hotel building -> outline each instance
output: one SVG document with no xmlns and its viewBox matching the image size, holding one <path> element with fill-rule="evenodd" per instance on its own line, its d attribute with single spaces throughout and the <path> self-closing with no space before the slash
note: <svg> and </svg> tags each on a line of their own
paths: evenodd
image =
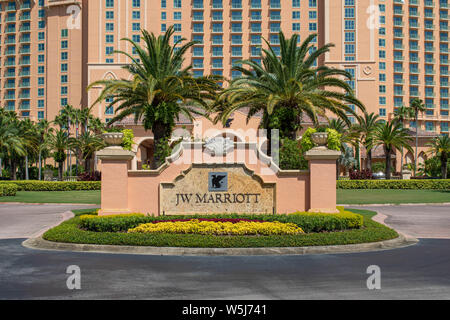
<svg viewBox="0 0 450 320">
<path fill-rule="evenodd" d="M 160 34 L 173 24 L 175 29 L 174 41 L 184 38 L 198 42 L 187 55 L 187 63 L 192 63 L 194 75 L 216 74 L 231 78 L 238 75 L 230 69 L 240 59 L 258 60 L 265 39 L 279 51 L 277 34 L 281 30 L 288 36 L 297 33 L 303 41 L 310 33 L 318 33 L 317 46 L 332 42 L 336 46 L 318 63 L 345 69 L 355 76 L 351 84 L 369 112 L 374 112 L 387 120 L 392 119 L 396 107 L 409 104 L 411 98 L 421 98 L 428 109 L 420 116 L 418 125 L 420 134 L 425 137 L 448 132 L 449 118 L 448 0 L 78 0 L 38 0 L 0 1 L 0 56 L 1 106 L 8 110 L 14 110 L 23 118 L 52 120 L 63 105 L 70 104 L 77 107 L 89 107 L 95 100 L 102 88 L 86 91 L 86 86 L 96 80 L 108 78 L 129 78 L 122 66 L 128 62 L 126 57 L 111 53 L 115 50 L 122 50 L 133 54 L 131 44 L 119 40 L 125 37 L 138 41 L 141 29 Z M 115 113 L 106 102 L 93 108 L 94 115 L 108 121 Z M 416 124 L 411 121 L 410 125 L 413 129 Z"/>
</svg>

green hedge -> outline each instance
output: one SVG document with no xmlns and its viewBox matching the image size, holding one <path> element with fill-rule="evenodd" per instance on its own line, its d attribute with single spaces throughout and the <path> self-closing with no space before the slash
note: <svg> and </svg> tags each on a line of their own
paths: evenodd
<svg viewBox="0 0 450 320">
<path fill-rule="evenodd" d="M 9 185 L 13 185 L 17 186 L 17 191 L 66 191 L 89 190 L 101 190 L 101 181 L 72 181 L 56 182 L 52 181 L 22 180 L 17 181 L 1 181 L 0 186 Z"/>
<path fill-rule="evenodd" d="M 351 209 L 354 212 L 360 214 L 363 218 L 363 228 L 353 229 L 336 232 L 323 232 L 294 235 L 248 236 L 220 236 L 189 234 L 137 234 L 121 232 L 96 232 L 79 229 L 80 221 L 80 214 L 94 213 L 87 210 L 75 210 L 76 217 L 64 222 L 60 225 L 47 231 L 43 236 L 45 240 L 58 242 L 113 245 L 126 245 L 172 247 L 208 247 L 219 248 L 242 247 L 286 247 L 305 246 L 338 245 L 373 242 L 397 238 L 398 234 L 393 230 L 370 219 L 376 213 L 372 211 Z"/>
<path fill-rule="evenodd" d="M 431 179 L 427 180 L 417 179 L 413 179 L 411 180 L 341 180 L 337 181 L 337 188 L 340 189 L 422 189 L 445 190 L 450 190 L 450 179 Z"/>
<path fill-rule="evenodd" d="M 129 228 L 134 228 L 141 224 L 159 220 L 164 220 L 190 218 L 223 218 L 227 219 L 234 218 L 254 219 L 266 221 L 277 221 L 285 223 L 293 223 L 299 226 L 307 233 L 336 231 L 360 228 L 363 223 L 363 219 L 361 215 L 346 211 L 342 211 L 338 214 L 310 213 L 300 212 L 286 215 L 282 214 L 278 215 L 225 214 L 217 215 L 203 215 L 183 216 L 179 215 L 175 216 L 159 216 L 155 217 L 139 214 L 135 214 L 112 216 L 80 216 L 80 227 L 85 230 L 97 232 L 126 232 Z"/>
<path fill-rule="evenodd" d="M 18 188 L 16 185 L 10 184 L 0 184 L 0 197 L 3 196 L 16 196 L 17 190 L 18 192 Z"/>
</svg>

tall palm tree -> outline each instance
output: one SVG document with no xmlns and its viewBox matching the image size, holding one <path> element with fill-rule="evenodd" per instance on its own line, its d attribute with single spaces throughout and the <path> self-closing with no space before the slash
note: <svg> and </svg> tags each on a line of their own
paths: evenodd
<svg viewBox="0 0 450 320">
<path fill-rule="evenodd" d="M 124 67 L 132 76 L 131 80 L 120 79 L 116 80 L 100 80 L 89 85 L 88 89 L 99 85 L 103 86 L 103 90 L 94 104 L 101 103 L 108 97 L 113 100 L 108 107 L 115 107 L 115 115 L 110 124 L 130 116 L 134 116 L 135 122 L 142 120 L 145 130 L 152 130 L 155 143 L 155 154 L 152 164 L 152 168 L 156 168 L 164 159 L 157 155 L 159 150 L 165 149 L 169 138 L 175 125 L 175 121 L 182 113 L 188 118 L 193 120 L 193 114 L 200 114 L 199 110 L 192 108 L 193 103 L 206 109 L 210 101 L 214 101 L 217 93 L 221 88 L 217 81 L 222 78 L 215 76 L 193 77 L 190 70 L 191 66 L 183 67 L 185 53 L 196 43 L 194 42 L 181 43 L 186 39 L 179 39 L 172 47 L 171 40 L 174 31 L 173 25 L 162 35 L 157 37 L 152 33 L 142 30 L 142 38 L 145 45 L 141 47 L 138 43 L 128 38 L 122 39 L 130 43 L 139 59 L 123 51 L 115 51 L 118 53 L 127 56 L 132 62 Z"/>
<path fill-rule="evenodd" d="M 404 125 L 404 122 L 414 117 L 414 111 L 412 108 L 405 106 L 401 106 L 394 110 L 394 120 L 397 121 L 403 125 Z M 403 164 L 404 160 L 403 147 L 401 149 L 401 170 L 403 170 Z"/>
<path fill-rule="evenodd" d="M 69 143 L 71 147 L 74 151 L 77 156 L 80 160 L 84 161 L 85 172 L 90 172 L 90 163 L 93 155 L 97 151 L 105 147 L 105 143 L 101 137 L 92 133 L 88 131 L 89 132 L 84 132 L 80 134 L 78 138 L 69 138 Z"/>
<path fill-rule="evenodd" d="M 385 174 L 387 179 L 391 179 L 391 155 L 395 149 L 404 148 L 408 150 L 412 150 L 409 144 L 412 140 L 409 136 L 408 130 L 405 129 L 400 123 L 396 121 L 386 122 L 380 125 L 376 126 L 372 139 L 373 145 L 382 145 L 384 149 L 385 154 L 386 168 Z"/>
<path fill-rule="evenodd" d="M 430 153 L 440 157 L 441 165 L 441 175 L 442 179 L 447 179 L 447 166 L 450 153 L 450 140 L 449 136 L 445 135 L 441 135 L 437 137 L 430 143 L 426 145 L 431 148 Z"/>
<path fill-rule="evenodd" d="M 25 179 L 29 181 L 29 164 L 30 156 L 36 158 L 35 156 L 38 150 L 38 136 L 37 129 L 34 123 L 29 119 L 24 119 L 19 122 L 19 135 L 23 138 L 24 144 L 26 150 L 25 159 Z"/>
<path fill-rule="evenodd" d="M 42 164 L 42 158 L 44 158 L 44 162 L 45 164 L 45 160 L 47 153 L 48 155 L 49 141 L 49 136 L 53 133 L 54 129 L 49 125 L 51 125 L 49 121 L 43 119 L 38 122 L 37 125 L 38 144 L 38 148 L 39 156 L 38 155 L 39 169 L 38 174 L 39 178 L 37 179 L 41 180 Z"/>
<path fill-rule="evenodd" d="M 14 160 L 13 160 L 16 155 L 22 156 L 26 156 L 26 144 L 23 138 L 20 134 L 19 125 L 19 121 L 15 112 L 4 111 L 3 109 L 0 109 L 0 151 L 3 157 L 7 158 L 9 162 L 10 176 L 12 180 L 16 180 L 16 165 Z"/>
<path fill-rule="evenodd" d="M 376 130 L 382 123 L 382 121 L 377 114 L 364 112 L 362 116 L 357 116 L 358 123 L 356 126 L 357 130 L 361 133 L 361 142 L 366 150 L 367 160 L 367 169 L 371 170 L 372 166 L 372 150 L 374 146 L 373 141 L 373 136 Z"/>
<path fill-rule="evenodd" d="M 63 171 L 64 163 L 67 157 L 66 151 L 68 144 L 68 136 L 67 131 L 60 129 L 53 134 L 49 136 L 49 141 L 53 154 L 54 161 L 58 163 L 58 178 L 61 182 L 63 178 Z"/>
<path fill-rule="evenodd" d="M 415 147 L 414 168 L 414 176 L 416 176 L 417 161 L 418 153 L 418 135 L 419 127 L 418 120 L 419 112 L 424 112 L 426 109 L 425 105 L 422 100 L 418 98 L 415 98 L 411 100 L 410 105 L 411 109 L 414 110 L 415 128 L 416 133 L 415 142 Z"/>
<path fill-rule="evenodd" d="M 242 65 L 233 67 L 233 70 L 241 72 L 242 76 L 232 80 L 230 85 L 219 98 L 220 106 L 214 110 L 219 112 L 214 121 L 221 121 L 225 124 L 231 113 L 242 108 L 249 108 L 248 119 L 261 111 L 263 116 L 261 127 L 267 130 L 268 148 L 268 154 L 270 154 L 270 144 L 271 130 L 276 129 L 280 131 L 280 138 L 288 137 L 294 138 L 305 114 L 317 125 L 319 116 L 324 116 L 328 111 L 351 125 L 346 113 L 355 115 L 355 111 L 347 104 L 352 104 L 364 110 L 363 104 L 355 97 L 352 89 L 346 80 L 351 80 L 351 75 L 343 70 L 322 66 L 316 67 L 316 63 L 325 53 L 329 52 L 333 44 L 327 44 L 317 49 L 315 47 L 316 34 L 311 35 L 298 47 L 298 35 L 294 35 L 288 40 L 281 31 L 279 35 L 280 49 L 280 58 L 266 40 L 267 48 L 262 50 L 262 63 L 260 64 L 252 60 L 241 60 Z"/>
</svg>

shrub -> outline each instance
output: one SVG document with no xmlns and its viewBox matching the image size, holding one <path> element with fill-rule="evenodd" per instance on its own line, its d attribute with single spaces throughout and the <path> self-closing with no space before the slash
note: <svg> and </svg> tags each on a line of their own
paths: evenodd
<svg viewBox="0 0 450 320">
<path fill-rule="evenodd" d="M 358 170 L 349 169 L 349 174 L 350 180 L 365 180 L 372 179 L 372 171 L 368 169 Z"/>
<path fill-rule="evenodd" d="M 121 131 L 124 134 L 122 140 L 122 147 L 126 150 L 127 150 L 131 151 L 134 143 L 134 135 L 133 130 L 129 129 L 125 129 Z"/>
<path fill-rule="evenodd" d="M 298 212 L 291 214 L 264 215 L 246 214 L 199 215 L 187 216 L 145 216 L 142 214 L 137 214 L 106 216 L 84 215 L 80 217 L 80 227 L 88 231 L 105 232 L 124 232 L 137 226 L 144 223 L 150 223 L 158 221 L 173 221 L 177 219 L 241 219 L 256 220 L 272 222 L 276 221 L 284 223 L 294 223 L 306 233 L 314 232 L 333 231 L 360 228 L 362 225 L 362 216 L 341 209 L 340 213 L 334 214 Z"/>
<path fill-rule="evenodd" d="M 101 182 L 97 181 L 75 181 L 55 182 L 51 181 L 21 180 L 16 181 L 1 181 L 0 185 L 14 185 L 17 187 L 17 191 L 66 191 L 89 190 L 101 190 Z"/>
<path fill-rule="evenodd" d="M 142 224 L 137 227 L 128 230 L 129 233 L 167 233 L 190 234 L 219 235 L 291 235 L 303 233 L 303 230 L 293 223 L 270 222 L 258 221 L 260 222 L 250 221 L 227 222 L 215 221 L 202 221 L 198 219 L 192 219 L 187 221 L 174 221 L 176 222 L 167 221 L 160 223 L 152 223 Z"/>
<path fill-rule="evenodd" d="M 302 153 L 297 141 L 286 138 L 282 140 L 282 145 L 280 149 L 279 160 L 280 168 L 284 170 L 302 170 L 308 168 L 308 164 L 307 160 L 303 157 Z"/>
<path fill-rule="evenodd" d="M 340 189 L 422 189 L 445 190 L 450 190 L 450 179 L 423 180 L 415 179 L 410 180 L 341 180 L 337 181 L 337 188 Z"/>
<path fill-rule="evenodd" d="M 301 141 L 301 146 L 302 152 L 306 152 L 316 146 L 312 140 L 311 135 L 316 132 L 323 131 L 328 133 L 327 143 L 327 147 L 332 150 L 341 151 L 341 136 L 336 130 L 328 128 L 322 128 L 318 129 L 312 128 L 308 128 L 303 135 Z"/>
<path fill-rule="evenodd" d="M 77 180 L 80 181 L 101 181 L 101 172 L 97 171 L 93 171 L 95 172 L 85 172 L 78 175 Z"/>
<path fill-rule="evenodd" d="M 0 197 L 3 196 L 16 196 L 17 190 L 18 190 L 17 186 L 16 186 L 12 184 L 0 184 Z"/>
</svg>

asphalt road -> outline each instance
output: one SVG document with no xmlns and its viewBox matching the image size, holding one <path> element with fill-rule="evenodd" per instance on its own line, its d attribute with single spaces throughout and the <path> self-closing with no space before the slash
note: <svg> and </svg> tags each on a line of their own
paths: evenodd
<svg viewBox="0 0 450 320">
<path fill-rule="evenodd" d="M 450 239 L 444 239 L 442 233 L 438 230 L 439 239 L 423 239 L 416 245 L 399 249 L 365 253 L 327 255 L 228 257 L 186 257 L 129 255 L 41 251 L 28 249 L 21 246 L 22 239 L 0 239 L 0 299 L 237 299 L 439 299 L 450 299 Z M 398 221 L 404 221 L 406 212 L 433 212 L 429 222 L 434 225 L 436 219 L 446 222 L 450 207 L 412 206 L 407 210 L 402 207 L 376 209 L 393 215 L 387 217 L 386 222 L 393 225 Z M 66 268 L 71 265 L 78 265 L 81 271 L 81 290 L 68 290 L 66 283 L 67 279 Z M 381 290 L 368 290 L 366 283 L 369 276 L 366 272 L 369 265 L 378 265 L 381 271 Z M 420 231 L 421 221 L 401 227 Z M 1 220 L 5 216 L 4 207 L 0 206 Z M 427 234 L 432 231 L 432 227 L 427 228 Z M 67 207 L 59 206 L 66 211 Z"/>
</svg>

